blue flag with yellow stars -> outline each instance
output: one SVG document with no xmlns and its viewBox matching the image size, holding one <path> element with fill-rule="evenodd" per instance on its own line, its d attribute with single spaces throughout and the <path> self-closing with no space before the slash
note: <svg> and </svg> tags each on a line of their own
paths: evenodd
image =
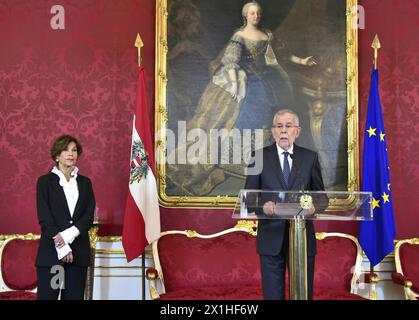
<svg viewBox="0 0 419 320">
<path fill-rule="evenodd" d="M 394 240 L 396 232 L 393 213 L 391 189 L 389 167 L 386 143 L 386 138 L 380 100 L 378 82 L 378 71 L 376 68 L 372 73 L 364 142 L 363 159 L 362 191 L 367 191 L 372 192 L 373 221 L 361 221 L 359 233 L 359 240 L 362 247 L 370 262 L 374 266 L 381 262 L 394 248 Z"/>
</svg>

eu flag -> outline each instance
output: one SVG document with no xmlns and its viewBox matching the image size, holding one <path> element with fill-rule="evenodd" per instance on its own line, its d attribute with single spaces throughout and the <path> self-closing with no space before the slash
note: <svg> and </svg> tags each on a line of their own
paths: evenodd
<svg viewBox="0 0 419 320">
<path fill-rule="evenodd" d="M 386 143 L 386 138 L 380 100 L 378 82 L 378 70 L 376 69 L 372 72 L 365 132 L 363 158 L 362 190 L 372 192 L 373 221 L 362 221 L 360 226 L 359 239 L 361 245 L 370 262 L 374 266 L 381 262 L 385 256 L 393 251 L 394 247 L 394 240 L 396 231 L 393 213 L 390 177 L 389 167 Z"/>
</svg>

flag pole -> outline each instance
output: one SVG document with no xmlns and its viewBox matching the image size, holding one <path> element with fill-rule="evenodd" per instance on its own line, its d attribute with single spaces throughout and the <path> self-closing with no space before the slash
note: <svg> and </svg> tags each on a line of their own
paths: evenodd
<svg viewBox="0 0 419 320">
<path fill-rule="evenodd" d="M 378 69 L 377 68 L 378 52 L 379 51 L 377 50 L 381 48 L 381 45 L 377 33 L 374 38 L 371 46 L 374 50 L 374 58 L 373 56 L 374 70 Z M 370 276 L 371 278 L 374 274 L 374 266 L 373 266 L 370 261 Z"/>
<path fill-rule="evenodd" d="M 146 300 L 146 296 L 145 285 L 146 287 L 145 278 L 145 249 L 143 253 L 141 256 L 141 272 L 142 278 L 141 276 L 142 282 L 142 300 Z M 137 33 L 136 39 L 134 44 L 137 49 L 138 55 L 138 66 L 141 66 L 141 49 L 143 46 L 144 45 L 142 41 L 141 37 L 139 33 Z"/>
<path fill-rule="evenodd" d="M 374 38 L 371 46 L 374 50 L 374 61 L 373 59 L 374 66 L 374 70 L 378 69 L 377 68 L 378 52 L 378 51 L 381 47 L 379 39 L 377 33 Z"/>
<path fill-rule="evenodd" d="M 146 300 L 146 292 L 145 288 L 146 284 L 145 277 L 145 267 L 146 269 L 145 262 L 145 258 L 146 252 L 144 248 L 144 251 L 141 257 L 141 261 L 142 277 L 142 300 Z"/>
<path fill-rule="evenodd" d="M 141 48 L 143 47 L 143 43 L 141 37 L 139 33 L 138 32 L 136 38 L 134 46 L 137 47 L 138 55 L 138 66 L 141 66 Z"/>
</svg>

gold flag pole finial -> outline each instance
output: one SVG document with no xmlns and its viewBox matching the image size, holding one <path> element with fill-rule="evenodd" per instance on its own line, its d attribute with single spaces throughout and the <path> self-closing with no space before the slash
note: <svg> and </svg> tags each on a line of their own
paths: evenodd
<svg viewBox="0 0 419 320">
<path fill-rule="evenodd" d="M 371 46 L 374 50 L 374 69 L 377 69 L 378 51 L 379 48 L 381 48 L 381 45 L 377 34 L 376 34 L 373 41 Z"/>
<path fill-rule="evenodd" d="M 141 48 L 143 47 L 143 43 L 141 37 L 139 33 L 137 33 L 137 36 L 135 42 L 135 47 L 137 47 L 138 53 L 138 66 L 142 65 L 141 64 Z"/>
</svg>

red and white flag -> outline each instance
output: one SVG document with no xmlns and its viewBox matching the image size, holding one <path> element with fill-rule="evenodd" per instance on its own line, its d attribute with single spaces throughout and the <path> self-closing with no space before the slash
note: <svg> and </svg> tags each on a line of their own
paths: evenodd
<svg viewBox="0 0 419 320">
<path fill-rule="evenodd" d="M 140 66 L 139 71 L 138 86 L 136 100 L 136 108 L 134 116 L 132 134 L 129 191 L 127 197 L 122 236 L 122 242 L 128 262 L 143 254 L 145 247 L 152 242 L 160 237 L 160 215 L 156 182 L 154 172 L 154 156 L 152 139 L 149 121 L 149 116 L 147 99 L 145 85 L 145 74 L 144 67 Z"/>
</svg>

